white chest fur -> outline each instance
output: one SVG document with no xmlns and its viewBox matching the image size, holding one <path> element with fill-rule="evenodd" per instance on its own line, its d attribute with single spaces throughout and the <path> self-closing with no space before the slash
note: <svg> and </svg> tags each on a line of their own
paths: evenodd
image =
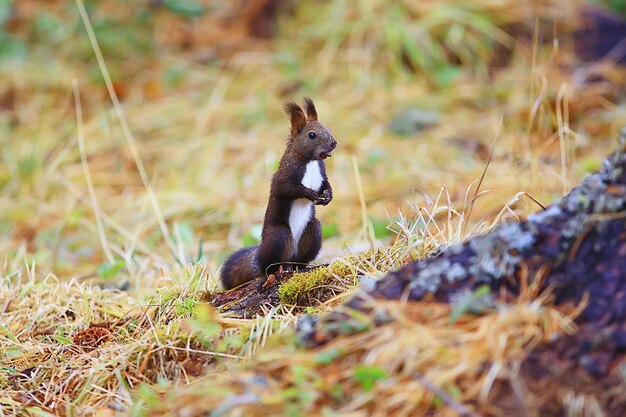
<svg viewBox="0 0 626 417">
<path fill-rule="evenodd" d="M 293 200 L 290 212 L 289 223 L 294 241 L 295 251 L 294 256 L 297 252 L 298 244 L 303 232 L 311 217 L 312 213 L 313 203 L 309 200 L 305 198 Z M 320 165 L 318 161 L 311 161 L 306 166 L 305 172 L 301 181 L 302 185 L 317 191 L 321 186 L 323 181 L 320 169 Z"/>
</svg>

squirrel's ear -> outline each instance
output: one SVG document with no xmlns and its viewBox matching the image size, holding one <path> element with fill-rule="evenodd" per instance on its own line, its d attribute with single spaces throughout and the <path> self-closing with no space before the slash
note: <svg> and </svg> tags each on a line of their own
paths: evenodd
<svg viewBox="0 0 626 417">
<path fill-rule="evenodd" d="M 313 102 L 309 97 L 304 97 L 305 107 L 306 112 L 307 120 L 311 120 L 315 121 L 319 119 L 318 118 L 314 103 Z"/>
<path fill-rule="evenodd" d="M 292 101 L 285 103 L 284 109 L 286 114 L 290 117 L 291 121 L 291 125 L 292 135 L 296 135 L 300 133 L 306 124 L 306 117 L 302 109 L 299 105 Z"/>
</svg>

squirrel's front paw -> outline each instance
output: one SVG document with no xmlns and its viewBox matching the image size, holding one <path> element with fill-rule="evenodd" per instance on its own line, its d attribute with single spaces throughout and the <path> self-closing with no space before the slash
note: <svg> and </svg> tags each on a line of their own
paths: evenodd
<svg viewBox="0 0 626 417">
<path fill-rule="evenodd" d="M 328 204 L 332 199 L 332 194 L 330 190 L 329 189 L 325 189 L 317 198 L 315 201 L 316 206 L 317 205 L 322 205 L 324 206 Z"/>
</svg>

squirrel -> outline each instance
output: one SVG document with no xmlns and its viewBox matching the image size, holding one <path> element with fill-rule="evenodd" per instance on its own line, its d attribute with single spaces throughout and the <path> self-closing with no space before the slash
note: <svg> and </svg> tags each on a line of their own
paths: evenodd
<svg viewBox="0 0 626 417">
<path fill-rule="evenodd" d="M 320 222 L 315 216 L 315 205 L 327 205 L 333 199 L 332 190 L 326 174 L 325 159 L 330 157 L 337 144 L 330 130 L 318 121 L 314 103 L 310 98 L 304 97 L 304 109 L 293 101 L 287 102 L 284 106 L 285 113 L 290 117 L 291 127 L 286 148 L 276 172 L 272 177 L 269 200 L 264 218 L 260 244 L 235 251 L 224 263 L 221 272 L 221 282 L 224 289 L 232 289 L 264 274 L 268 275 L 278 271 L 281 263 L 299 263 L 306 264 L 315 259 L 321 249 L 322 235 Z"/>
</svg>

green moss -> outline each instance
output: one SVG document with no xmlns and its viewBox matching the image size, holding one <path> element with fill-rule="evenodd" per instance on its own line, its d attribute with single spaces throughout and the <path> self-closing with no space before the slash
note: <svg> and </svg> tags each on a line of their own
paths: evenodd
<svg viewBox="0 0 626 417">
<path fill-rule="evenodd" d="M 333 278 L 333 275 L 329 272 L 327 268 L 318 268 L 311 271 L 305 272 L 297 272 L 286 282 L 282 284 L 278 290 L 278 293 L 281 303 L 286 304 L 296 304 L 299 298 L 313 289 L 329 284 Z"/>
<path fill-rule="evenodd" d="M 412 242 L 408 251 L 406 242 L 399 241 L 385 250 L 377 249 L 345 257 L 336 261 L 325 267 L 321 267 L 307 272 L 297 272 L 287 281 L 282 283 L 278 291 L 280 302 L 287 305 L 302 304 L 308 299 L 320 299 L 320 292 L 324 292 L 324 287 L 327 287 L 336 294 L 338 287 L 346 290 L 357 284 L 360 277 L 366 275 L 377 275 L 392 270 L 397 270 L 409 262 L 419 259 L 423 259 L 437 250 L 436 242 L 426 239 L 420 239 L 419 244 Z"/>
<path fill-rule="evenodd" d="M 361 254 L 349 256 L 341 260 L 336 261 L 326 267 L 322 267 L 306 272 L 297 272 L 287 281 L 280 286 L 278 293 L 281 303 L 286 304 L 296 304 L 308 295 L 312 291 L 331 284 L 335 287 L 337 286 L 337 277 L 342 278 L 351 283 L 356 284 L 356 280 L 363 270 L 374 270 L 384 255 L 383 251 L 377 250 L 365 252 Z"/>
</svg>

